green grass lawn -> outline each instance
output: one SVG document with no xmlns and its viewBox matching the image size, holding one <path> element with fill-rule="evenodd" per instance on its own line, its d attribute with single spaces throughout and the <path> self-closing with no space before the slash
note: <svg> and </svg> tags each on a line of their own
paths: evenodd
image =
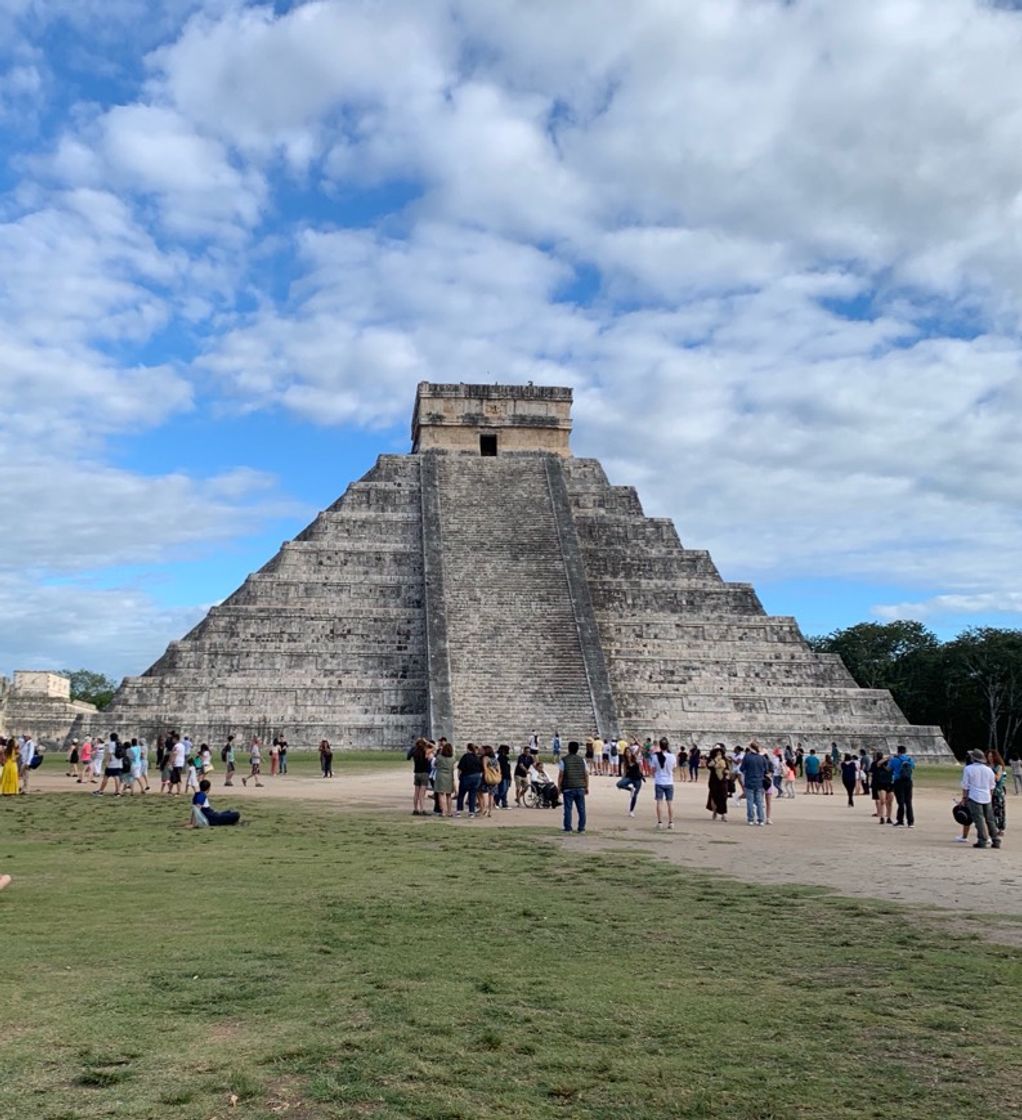
<svg viewBox="0 0 1022 1120">
<path fill-rule="evenodd" d="M 906 1118 L 1015 1116 L 1022 971 L 1017 951 L 935 931 L 895 906 L 834 898 L 810 889 L 748 886 L 636 857 L 573 853 L 528 830 L 480 831 L 276 801 L 252 806 L 250 828 L 183 831 L 180 803 L 41 796 L 0 805 L 5 840 L 0 867 L 16 877 L 0 899 L 6 966 L 0 973 L 0 1116 L 46 1120 L 121 1116 L 182 1120 L 338 1117 L 439 1120 L 506 1118 Z"/>
</svg>

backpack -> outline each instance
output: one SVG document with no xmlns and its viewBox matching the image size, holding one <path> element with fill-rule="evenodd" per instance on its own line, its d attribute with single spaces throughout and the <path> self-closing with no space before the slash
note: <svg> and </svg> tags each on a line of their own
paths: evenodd
<svg viewBox="0 0 1022 1120">
<path fill-rule="evenodd" d="M 221 751 L 220 757 L 222 762 L 226 763 L 228 754 L 229 747 L 226 744 Z"/>
<path fill-rule="evenodd" d="M 114 759 L 123 760 L 125 756 L 125 750 L 122 744 L 118 742 L 114 750 Z"/>
<path fill-rule="evenodd" d="M 37 769 L 42 764 L 44 756 L 37 752 L 30 761 L 29 766 L 30 769 Z"/>
</svg>

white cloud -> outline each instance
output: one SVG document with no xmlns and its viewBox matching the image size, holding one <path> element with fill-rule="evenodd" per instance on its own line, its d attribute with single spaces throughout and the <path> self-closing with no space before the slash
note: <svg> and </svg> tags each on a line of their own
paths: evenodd
<svg viewBox="0 0 1022 1120">
<path fill-rule="evenodd" d="M 576 448 L 603 457 L 617 479 L 638 481 L 650 510 L 674 516 L 688 544 L 711 547 L 728 576 L 825 575 L 913 585 L 903 604 L 881 609 L 974 610 L 1012 602 L 1022 546 L 1015 482 L 1022 465 L 1016 434 L 1021 421 L 1022 197 L 1022 13 L 973 0 L 891 0 L 878 4 L 745 0 L 532 2 L 399 0 L 382 8 L 347 0 L 316 0 L 277 14 L 271 5 L 165 3 L 135 44 L 155 44 L 135 99 L 75 106 L 46 157 L 23 158 L 26 177 L 0 208 L 0 381 L 13 405 L 1 423 L 38 443 L 66 442 L 82 424 L 102 434 L 156 423 L 214 392 L 241 409 L 284 408 L 315 423 L 378 425 L 406 418 L 418 379 L 562 382 L 576 387 Z M 257 500 L 191 478 L 130 479 L 108 469 L 97 451 L 73 460 L 106 494 L 126 496 L 131 538 L 147 539 L 149 504 L 176 524 L 190 502 L 237 527 Z M 415 201 L 358 229 L 343 229 L 346 200 L 396 181 L 412 185 Z M 202 345 L 195 363 L 119 357 L 175 325 Z M 105 42 L 125 34 L 142 0 L 80 6 Z M 44 19 L 70 17 L 70 0 L 21 7 Z M 12 61 L 15 87 L 30 84 L 31 52 Z M 570 301 L 576 270 L 593 298 Z"/>
<path fill-rule="evenodd" d="M 182 635 L 201 618 L 207 607 L 165 607 L 137 587 L 103 589 L 64 583 L 42 583 L 16 574 L 0 572 L 0 616 L 4 621 L 0 633 L 6 665 L 22 669 L 93 668 L 118 678 L 138 673 L 158 658 L 166 644 L 166 635 Z"/>
</svg>

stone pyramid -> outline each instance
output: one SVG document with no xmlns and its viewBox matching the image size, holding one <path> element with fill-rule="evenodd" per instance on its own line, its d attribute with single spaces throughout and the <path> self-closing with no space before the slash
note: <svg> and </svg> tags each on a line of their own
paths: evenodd
<svg viewBox="0 0 1022 1120">
<path fill-rule="evenodd" d="M 126 677 L 107 712 L 79 718 L 71 734 L 113 730 L 152 737 L 171 726 L 216 745 L 231 731 L 240 741 L 284 735 L 293 746 L 314 746 L 322 737 L 341 747 L 403 747 L 421 733 L 464 741 L 521 744 L 530 733 L 667 735 L 682 744 L 749 741 L 888 750 L 903 742 L 919 757 L 951 759 L 939 728 L 910 726 L 887 691 L 859 689 L 838 657 L 810 651 L 793 618 L 767 616 L 750 584 L 723 582 L 708 553 L 682 547 L 671 520 L 646 517 L 634 488 L 610 485 L 598 461 L 570 456 L 570 388 L 423 384 L 417 390 L 410 455 L 382 455 L 370 471 L 139 677 Z"/>
</svg>

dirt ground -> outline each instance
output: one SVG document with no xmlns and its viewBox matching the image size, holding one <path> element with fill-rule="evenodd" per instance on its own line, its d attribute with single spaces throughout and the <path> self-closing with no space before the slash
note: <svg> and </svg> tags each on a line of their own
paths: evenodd
<svg viewBox="0 0 1022 1120">
<path fill-rule="evenodd" d="M 988 916 L 1001 933 L 1022 942 L 1022 846 L 1013 842 L 1015 809 L 1022 799 L 1008 795 L 1008 827 L 1001 850 L 977 850 L 953 840 L 961 831 L 951 818 L 953 788 L 915 790 L 916 825 L 912 830 L 878 825 L 870 798 L 856 798 L 855 808 L 847 808 L 844 795 L 806 796 L 800 791 L 794 800 L 774 799 L 772 827 L 749 828 L 744 821 L 744 803 L 734 804 L 727 823 L 713 823 L 706 809 L 705 783 L 676 785 L 674 832 L 656 832 L 651 784 L 643 786 L 634 820 L 627 816 L 627 793 L 615 789 L 613 778 L 595 777 L 588 802 L 589 824 L 585 836 L 561 834 L 559 811 L 525 809 L 495 810 L 492 819 L 415 819 L 424 828 L 455 828 L 467 831 L 507 827 L 534 828 L 545 837 L 588 850 L 644 851 L 682 866 L 715 870 L 730 877 L 760 884 L 803 884 L 829 889 L 844 895 L 912 904 L 953 912 L 984 933 L 982 916 Z M 217 808 L 236 807 L 255 817 L 261 799 L 274 798 L 329 802 L 342 811 L 348 809 L 410 815 L 412 789 L 410 768 L 398 767 L 345 773 L 343 754 L 335 761 L 336 777 L 325 780 L 317 776 L 264 777 L 263 788 L 235 786 L 224 791 L 222 773 L 214 774 L 213 800 Z M 57 771 L 33 774 L 33 797 L 57 790 L 87 795 L 90 787 L 77 785 Z"/>
</svg>

